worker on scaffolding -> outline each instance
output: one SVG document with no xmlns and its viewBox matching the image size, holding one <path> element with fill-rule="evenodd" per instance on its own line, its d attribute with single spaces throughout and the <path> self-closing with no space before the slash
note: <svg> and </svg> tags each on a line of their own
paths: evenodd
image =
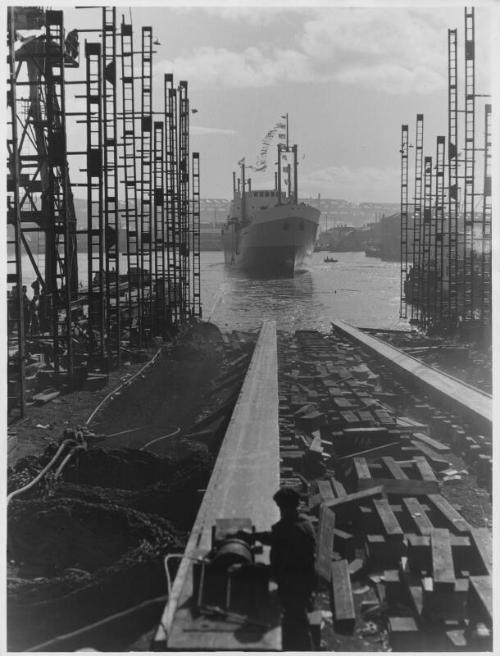
<svg viewBox="0 0 500 656">
<path fill-rule="evenodd" d="M 281 519 L 268 531 L 254 533 L 254 538 L 271 547 L 270 557 L 271 573 L 278 585 L 278 594 L 282 608 L 282 650 L 287 651 L 308 651 L 313 649 L 308 615 L 314 608 L 314 592 L 316 584 L 315 562 L 316 544 L 315 532 L 309 519 L 298 512 L 300 496 L 294 488 L 282 487 L 273 497 L 280 511 Z"/>
</svg>

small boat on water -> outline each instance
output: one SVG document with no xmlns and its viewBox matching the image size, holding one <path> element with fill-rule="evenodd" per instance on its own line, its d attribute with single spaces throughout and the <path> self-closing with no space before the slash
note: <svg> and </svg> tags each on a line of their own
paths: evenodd
<svg viewBox="0 0 500 656">
<path fill-rule="evenodd" d="M 334 263 L 338 262 L 338 260 L 327 256 L 328 257 L 325 257 L 323 261 L 326 263 Z"/>
</svg>

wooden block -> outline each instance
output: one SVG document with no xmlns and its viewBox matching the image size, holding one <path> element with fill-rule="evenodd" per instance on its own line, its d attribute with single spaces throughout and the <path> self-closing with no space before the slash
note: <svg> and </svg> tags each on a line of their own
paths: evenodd
<svg viewBox="0 0 500 656">
<path fill-rule="evenodd" d="M 404 533 L 400 526 L 398 521 L 387 500 L 385 499 L 374 499 L 374 506 L 383 526 L 384 532 L 388 540 L 402 541 L 404 537 Z"/>
<path fill-rule="evenodd" d="M 357 439 L 362 439 L 369 442 L 373 442 L 372 446 L 375 446 L 381 442 L 387 441 L 388 433 L 387 429 L 383 427 L 360 427 L 356 428 L 345 428 L 343 432 L 343 436 L 352 440 Z"/>
<path fill-rule="evenodd" d="M 339 498 L 347 495 L 344 485 L 341 482 L 336 479 L 332 477 L 330 480 L 332 488 L 334 492 L 335 497 Z"/>
<path fill-rule="evenodd" d="M 363 424 L 364 425 L 368 427 L 370 426 L 374 426 L 376 422 L 372 414 L 369 410 L 359 410 L 358 409 L 357 414 L 360 420 Z"/>
<path fill-rule="evenodd" d="M 349 400 L 344 397 L 342 397 L 336 396 L 338 397 L 333 397 L 333 399 L 332 400 L 338 410 L 349 410 L 354 407 L 355 407 L 353 403 Z"/>
<path fill-rule="evenodd" d="M 409 498 L 404 498 L 403 503 L 411 517 L 418 530 L 421 535 L 430 535 L 430 532 L 434 527 L 421 506 L 417 499 L 411 497 Z"/>
<path fill-rule="evenodd" d="M 366 459 L 362 457 L 353 457 L 353 463 L 355 470 L 355 475 L 358 483 L 357 488 L 360 489 L 359 481 L 362 481 L 367 488 L 373 485 L 372 477 Z"/>
<path fill-rule="evenodd" d="M 387 566 L 391 567 L 398 563 L 405 550 L 404 543 L 394 541 L 390 542 L 386 540 L 385 536 L 378 534 L 367 534 L 365 543 L 371 566 L 378 568 Z"/>
<path fill-rule="evenodd" d="M 407 561 L 409 569 L 414 573 L 431 572 L 431 563 L 430 540 L 429 536 L 425 536 L 412 534 L 406 534 L 407 548 Z"/>
<path fill-rule="evenodd" d="M 466 605 L 469 587 L 469 580 L 462 578 L 457 579 L 454 587 L 449 590 L 437 590 L 432 577 L 424 577 L 422 580 L 423 594 L 423 614 L 428 618 L 434 621 L 438 620 L 442 621 L 447 620 L 462 621 L 466 618 L 467 610 Z"/>
<path fill-rule="evenodd" d="M 413 439 L 423 443 L 427 446 L 430 447 L 436 451 L 442 453 L 450 452 L 450 447 L 443 443 L 428 436 L 421 432 L 414 432 L 412 435 Z"/>
<path fill-rule="evenodd" d="M 318 480 L 317 483 L 318 487 L 318 491 L 322 501 L 326 503 L 334 500 L 335 496 L 331 485 L 329 481 L 322 480 Z"/>
<path fill-rule="evenodd" d="M 440 481 L 427 481 L 408 479 L 393 479 L 372 477 L 371 482 L 372 485 L 379 485 L 383 487 L 385 493 L 389 495 L 408 496 L 421 496 L 439 492 L 440 488 Z M 361 490 L 370 483 L 361 479 L 358 486 Z"/>
<path fill-rule="evenodd" d="M 363 560 L 359 558 L 355 558 L 354 560 L 350 561 L 348 567 L 351 578 L 355 580 L 363 571 L 365 567 L 365 564 Z"/>
<path fill-rule="evenodd" d="M 432 529 L 430 534 L 431 542 L 432 574 L 433 572 L 434 589 L 437 591 L 449 591 L 455 589 L 455 574 L 449 531 L 446 529 Z"/>
<path fill-rule="evenodd" d="M 320 509 L 317 549 L 315 567 L 318 574 L 328 581 L 331 573 L 331 566 L 334 540 L 335 518 L 335 513 L 328 509 L 326 505 L 322 505 Z"/>
<path fill-rule="evenodd" d="M 492 586 L 492 581 L 491 576 L 487 575 L 481 576 L 470 576 L 470 586 L 468 604 L 469 612 L 475 621 L 482 621 L 486 623 L 488 627 L 492 627 L 493 622 L 492 613 L 493 609 Z"/>
<path fill-rule="evenodd" d="M 410 443 L 411 448 L 416 452 L 413 457 L 419 453 L 422 453 L 432 465 L 435 470 L 440 472 L 448 468 L 450 465 L 449 461 L 439 456 L 432 448 L 428 447 L 424 444 L 419 442 L 416 440 L 411 440 Z M 409 449 L 409 447 L 404 447 L 405 449 Z"/>
<path fill-rule="evenodd" d="M 355 620 L 356 619 L 354 602 L 347 560 L 344 559 L 331 563 L 331 578 L 332 604 L 332 611 L 334 618 L 334 629 L 340 633 L 352 634 L 354 630 Z"/>
<path fill-rule="evenodd" d="M 410 651 L 415 648 L 421 637 L 416 621 L 413 617 L 388 617 L 388 626 L 389 640 L 393 651 Z"/>
<path fill-rule="evenodd" d="M 417 469 L 420 475 L 422 480 L 429 481 L 438 481 L 426 458 L 422 456 L 415 456 L 413 459 Z"/>
<path fill-rule="evenodd" d="M 349 561 L 353 559 L 355 554 L 355 544 L 354 537 L 352 534 L 337 528 L 334 528 L 334 551 L 338 552 L 341 556 Z"/>
<path fill-rule="evenodd" d="M 441 518 L 445 521 L 446 525 L 452 532 L 469 534 L 472 527 L 449 502 L 446 498 L 439 494 L 429 494 L 428 498 L 431 504 L 439 514 Z"/>
<path fill-rule="evenodd" d="M 396 462 L 392 457 L 384 456 L 386 457 L 382 457 L 382 461 L 389 472 L 395 479 L 402 480 L 408 480 L 408 477 L 400 466 Z"/>
<path fill-rule="evenodd" d="M 471 538 L 475 557 L 481 570 L 480 574 L 492 574 L 493 563 L 492 544 L 492 540 L 491 531 L 486 528 L 475 528 L 471 530 Z"/>
<path fill-rule="evenodd" d="M 346 411 L 342 411 L 339 413 L 342 420 L 342 421 L 346 426 L 351 427 L 358 425 L 359 425 L 360 422 L 358 417 L 354 414 L 354 412 L 348 410 Z"/>
<path fill-rule="evenodd" d="M 348 494 L 343 497 L 336 498 L 333 502 L 326 504 L 328 507 L 336 512 L 341 512 L 345 518 L 346 513 L 352 513 L 353 509 L 360 505 L 362 503 L 372 498 L 382 497 L 383 489 L 381 486 L 375 486 L 355 493 Z"/>
<path fill-rule="evenodd" d="M 464 629 L 450 629 L 445 631 L 445 634 L 454 652 L 455 651 L 466 651 L 468 648 L 468 643 L 466 638 Z"/>
<path fill-rule="evenodd" d="M 401 603 L 401 591 L 402 589 L 399 571 L 396 569 L 384 570 L 383 581 L 385 588 L 385 600 L 388 604 Z"/>
</svg>

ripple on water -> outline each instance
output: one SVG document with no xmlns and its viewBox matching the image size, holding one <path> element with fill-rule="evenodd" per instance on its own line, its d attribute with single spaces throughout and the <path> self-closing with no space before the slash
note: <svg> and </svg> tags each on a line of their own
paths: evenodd
<svg viewBox="0 0 500 656">
<path fill-rule="evenodd" d="M 278 329 L 289 331 L 301 329 L 315 329 L 328 332 L 332 320 L 341 319 L 359 326 L 399 329 L 408 329 L 408 322 L 399 318 L 399 301 L 400 267 L 398 262 L 366 261 L 365 253 L 336 253 L 337 262 L 325 267 L 322 253 L 315 253 L 309 270 L 298 274 L 293 278 L 258 279 L 224 267 L 222 252 L 202 252 L 202 294 L 204 317 L 225 328 L 248 330 L 257 328 L 264 319 L 276 320 Z"/>
</svg>

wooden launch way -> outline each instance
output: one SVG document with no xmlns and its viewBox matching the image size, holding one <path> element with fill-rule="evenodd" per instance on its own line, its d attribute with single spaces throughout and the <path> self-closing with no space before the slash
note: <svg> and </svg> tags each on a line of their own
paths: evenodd
<svg viewBox="0 0 500 656">
<path fill-rule="evenodd" d="M 464 421 L 474 423 L 482 429 L 491 431 L 492 423 L 492 398 L 487 394 L 453 377 L 439 371 L 406 354 L 400 350 L 385 343 L 342 321 L 335 321 L 331 323 L 334 328 L 382 358 L 401 375 L 411 376 L 414 382 L 416 382 L 422 391 L 433 394 L 444 406 L 462 416 Z"/>
<path fill-rule="evenodd" d="M 211 547 L 212 528 L 218 519 L 239 518 L 250 518 L 258 531 L 268 529 L 277 519 L 277 510 L 271 498 L 279 485 L 279 467 L 280 463 L 277 340 L 275 322 L 264 321 L 250 365 L 187 545 L 153 644 L 154 651 L 206 651 L 227 650 L 236 651 L 279 650 L 281 646 L 281 633 L 279 625 L 279 612 L 274 589 L 269 596 L 269 604 L 251 619 L 265 620 L 268 626 L 246 625 L 236 622 L 214 621 L 196 612 L 193 596 L 193 560 L 207 554 Z M 491 398 L 475 389 L 429 367 L 417 360 L 343 322 L 335 321 L 334 327 L 381 357 L 401 375 L 411 376 L 416 384 L 433 393 L 444 406 L 452 407 L 464 417 L 491 428 L 492 415 Z"/>
<path fill-rule="evenodd" d="M 164 649 L 184 651 L 201 650 L 280 650 L 281 634 L 278 621 L 278 609 L 274 596 L 270 595 L 270 605 L 265 614 L 265 621 L 272 625 L 269 629 L 235 626 L 229 624 L 204 622 L 193 613 L 192 595 L 193 583 L 193 558 L 204 555 L 210 550 L 212 527 L 219 518 L 251 518 L 257 531 L 268 530 L 278 518 L 277 508 L 271 499 L 279 486 L 279 444 L 276 322 L 264 321 L 252 359 L 205 494 L 172 589 L 171 597 L 163 615 L 155 640 L 154 650 Z"/>
</svg>

